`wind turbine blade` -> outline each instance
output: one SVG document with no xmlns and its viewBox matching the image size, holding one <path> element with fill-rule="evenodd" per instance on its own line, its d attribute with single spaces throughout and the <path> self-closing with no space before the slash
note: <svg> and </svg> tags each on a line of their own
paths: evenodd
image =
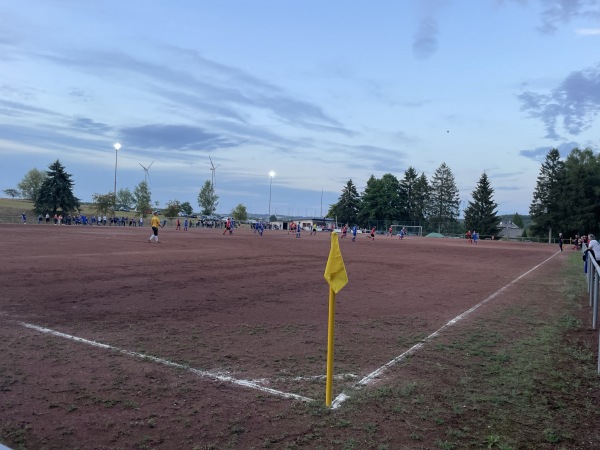
<svg viewBox="0 0 600 450">
<path fill-rule="evenodd" d="M 147 170 L 149 170 L 152 165 L 155 161 L 153 160 L 148 167 Z"/>
<path fill-rule="evenodd" d="M 138 163 L 145 171 L 146 169 L 141 163 Z"/>
</svg>

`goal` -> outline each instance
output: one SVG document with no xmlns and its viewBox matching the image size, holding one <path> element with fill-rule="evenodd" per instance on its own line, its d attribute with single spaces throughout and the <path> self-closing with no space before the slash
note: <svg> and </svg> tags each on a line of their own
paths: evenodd
<svg viewBox="0 0 600 450">
<path fill-rule="evenodd" d="M 393 229 L 393 234 L 396 235 L 400 233 L 400 230 L 404 228 L 407 236 L 417 236 L 421 237 L 422 235 L 422 226 L 397 225 L 390 225 Z"/>
</svg>

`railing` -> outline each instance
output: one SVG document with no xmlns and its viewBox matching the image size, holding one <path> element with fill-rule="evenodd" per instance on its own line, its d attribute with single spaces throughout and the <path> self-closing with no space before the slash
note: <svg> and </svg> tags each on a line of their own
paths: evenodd
<svg viewBox="0 0 600 450">
<path fill-rule="evenodd" d="M 600 283 L 600 267 L 595 258 L 590 257 L 588 252 L 585 264 L 585 270 L 587 279 L 589 298 L 589 306 L 591 306 L 593 310 L 592 325 L 592 329 L 597 330 L 598 328 L 598 315 Z M 600 375 L 600 335 L 599 338 L 598 363 L 597 371 Z M 582 247 L 582 252 L 585 252 L 587 247 L 584 243 Z"/>
</svg>

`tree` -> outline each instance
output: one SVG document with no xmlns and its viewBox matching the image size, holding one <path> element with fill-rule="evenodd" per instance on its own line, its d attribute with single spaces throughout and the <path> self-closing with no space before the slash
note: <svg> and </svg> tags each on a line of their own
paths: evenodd
<svg viewBox="0 0 600 450">
<path fill-rule="evenodd" d="M 66 173 L 64 168 L 58 159 L 54 163 L 50 164 L 46 173 L 47 177 L 43 182 L 34 201 L 34 208 L 37 214 L 40 214 L 48 212 L 54 214 L 60 209 L 64 215 L 80 209 L 80 201 L 74 196 L 72 191 L 73 185 L 70 174 Z"/>
<path fill-rule="evenodd" d="M 326 217 L 335 218 L 341 223 L 356 224 L 360 205 L 360 197 L 352 180 L 350 179 L 342 191 L 337 203 L 333 204 L 330 208 Z"/>
<path fill-rule="evenodd" d="M 106 215 L 113 210 L 113 204 L 114 192 L 110 192 L 106 194 L 100 194 L 96 193 L 92 195 L 93 209 L 98 213 L 102 215 Z"/>
<path fill-rule="evenodd" d="M 428 179 L 423 172 L 416 181 L 413 188 L 413 197 L 414 201 L 412 204 L 411 217 L 412 221 L 421 223 L 429 216 L 431 208 L 431 188 L 428 182 Z"/>
<path fill-rule="evenodd" d="M 134 208 L 135 204 L 135 197 L 129 188 L 122 188 L 117 191 L 116 205 L 129 209 Z"/>
<path fill-rule="evenodd" d="M 358 215 L 358 220 L 360 224 L 364 226 L 368 225 L 368 221 L 377 220 L 383 216 L 383 212 L 380 208 L 381 206 L 379 203 L 382 193 L 383 187 L 380 181 L 371 175 L 367 183 L 364 191 L 361 197 L 361 202 Z"/>
<path fill-rule="evenodd" d="M 170 218 L 177 217 L 179 213 L 180 211 L 181 213 L 181 204 L 176 200 L 172 200 L 174 201 L 169 201 L 167 202 L 165 210 L 163 212 L 164 216 Z"/>
<path fill-rule="evenodd" d="M 275 215 L 271 215 L 269 218 L 269 222 L 276 222 L 278 220 L 276 216 Z"/>
<path fill-rule="evenodd" d="M 404 177 L 400 182 L 399 188 L 400 204 L 400 220 L 419 220 L 414 218 L 414 212 L 418 209 L 415 188 L 418 178 L 417 172 L 413 167 L 409 167 L 404 173 Z"/>
<path fill-rule="evenodd" d="M 458 218 L 460 202 L 458 189 L 455 183 L 454 177 L 449 167 L 443 162 L 438 168 L 432 178 L 431 185 L 431 220 L 437 222 L 453 222 Z"/>
<path fill-rule="evenodd" d="M 36 198 L 44 181 L 45 181 L 48 175 L 43 171 L 34 168 L 27 172 L 23 179 L 17 184 L 17 187 L 20 191 L 23 198 L 33 201 L 35 201 Z"/>
<path fill-rule="evenodd" d="M 565 168 L 564 164 L 560 159 L 560 154 L 557 148 L 552 148 L 548 153 L 544 162 L 541 167 L 529 212 L 533 221 L 530 229 L 533 236 L 538 236 L 542 235 L 552 228 L 558 229 L 560 220 L 564 215 L 563 203 L 564 201 L 562 191 L 565 179 Z"/>
<path fill-rule="evenodd" d="M 213 215 L 217 209 L 218 201 L 219 197 L 215 193 L 214 187 L 210 181 L 211 180 L 207 180 L 200 191 L 198 198 L 198 204 L 202 209 L 201 213 L 205 215 Z"/>
<path fill-rule="evenodd" d="M 591 230 L 597 230 L 600 219 L 600 161 L 591 149 L 587 148 L 583 150 L 574 147 L 564 162 L 565 173 L 563 186 L 559 190 L 562 197 L 560 207 L 562 212 L 558 218 L 558 222 L 552 225 L 555 237 L 560 231 L 567 235 L 584 234 Z"/>
<path fill-rule="evenodd" d="M 481 236 L 495 236 L 499 231 L 497 226 L 500 221 L 496 210 L 498 205 L 493 200 L 493 191 L 486 173 L 484 172 L 481 176 L 476 188 L 472 194 L 473 201 L 469 201 L 468 206 L 465 210 L 465 227 L 469 230 L 477 230 Z"/>
<path fill-rule="evenodd" d="M 516 226 L 522 229 L 524 229 L 524 223 L 522 217 L 517 213 L 516 212 L 513 216 L 512 221 Z"/>
<path fill-rule="evenodd" d="M 367 221 L 380 220 L 390 223 L 399 219 L 401 215 L 401 206 L 399 190 L 400 186 L 399 182 L 395 176 L 391 174 L 385 174 L 379 180 L 371 176 L 363 193 L 358 216 L 360 222 L 365 225 Z"/>
<path fill-rule="evenodd" d="M 5 189 L 3 192 L 7 195 L 13 199 L 16 197 L 19 197 L 20 193 L 19 190 L 12 188 L 8 188 L 10 189 Z"/>
<path fill-rule="evenodd" d="M 193 208 L 189 202 L 184 202 L 180 205 L 181 207 L 181 211 L 187 215 L 191 215 L 193 212 Z"/>
<path fill-rule="evenodd" d="M 133 195 L 134 199 L 134 208 L 141 216 L 145 218 L 151 211 L 151 193 L 149 189 L 148 185 L 146 181 L 141 181 L 134 189 Z"/>
<path fill-rule="evenodd" d="M 231 214 L 235 221 L 237 222 L 246 221 L 248 218 L 247 209 L 244 205 L 240 203 L 233 210 L 232 208 Z"/>
</svg>

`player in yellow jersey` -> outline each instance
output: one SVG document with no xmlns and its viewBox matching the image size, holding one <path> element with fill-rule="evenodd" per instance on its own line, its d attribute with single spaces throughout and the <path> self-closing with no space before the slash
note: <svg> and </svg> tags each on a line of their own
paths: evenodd
<svg viewBox="0 0 600 450">
<path fill-rule="evenodd" d="M 160 221 L 158 217 L 158 212 L 155 211 L 151 219 L 151 226 L 153 234 L 152 234 L 148 240 L 149 244 L 153 238 L 154 239 L 156 240 L 156 243 L 161 243 L 159 242 L 158 233 L 158 229 L 160 225 Z"/>
</svg>

